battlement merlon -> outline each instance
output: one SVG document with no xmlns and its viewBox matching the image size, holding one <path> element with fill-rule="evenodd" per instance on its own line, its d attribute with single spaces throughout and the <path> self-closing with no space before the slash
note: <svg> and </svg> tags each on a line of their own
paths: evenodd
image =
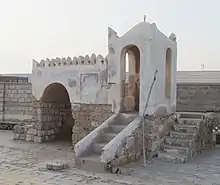
<svg viewBox="0 0 220 185">
<path fill-rule="evenodd" d="M 97 57 L 95 54 L 92 54 L 91 57 L 89 55 L 76 57 L 71 58 L 71 57 L 64 58 L 60 58 L 58 57 L 54 59 L 48 59 L 50 58 L 43 59 L 39 62 L 34 59 L 32 63 L 33 69 L 36 68 L 42 68 L 55 67 L 70 66 L 74 66 L 81 65 L 79 66 L 88 65 L 106 65 L 108 60 L 108 58 L 106 55 L 105 59 L 100 53 Z"/>
</svg>

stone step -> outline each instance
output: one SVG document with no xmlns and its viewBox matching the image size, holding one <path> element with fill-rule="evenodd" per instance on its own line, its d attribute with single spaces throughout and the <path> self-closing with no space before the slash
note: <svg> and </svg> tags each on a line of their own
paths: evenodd
<svg viewBox="0 0 220 185">
<path fill-rule="evenodd" d="M 174 146 L 165 144 L 164 149 L 164 151 L 168 153 L 181 154 L 188 155 L 190 151 L 191 150 L 187 147 L 179 146 Z"/>
<path fill-rule="evenodd" d="M 80 169 L 85 171 L 99 173 L 104 173 L 106 172 L 105 168 L 105 164 L 104 163 L 100 161 L 100 155 L 94 154 L 92 154 L 92 155 L 84 157 L 76 158 L 75 161 L 75 166 Z"/>
<path fill-rule="evenodd" d="M 187 155 L 181 154 L 168 153 L 166 152 L 160 151 L 158 155 L 158 158 L 163 161 L 171 162 L 180 163 L 184 163 L 188 160 Z"/>
<path fill-rule="evenodd" d="M 178 120 L 179 124 L 193 125 L 197 126 L 195 125 L 197 125 L 203 120 L 201 119 L 197 119 L 185 118 L 181 118 Z"/>
<path fill-rule="evenodd" d="M 115 133 L 119 133 L 128 125 L 120 125 L 116 124 L 118 125 L 114 124 L 116 125 L 111 125 L 108 127 L 108 131 L 111 132 Z"/>
<path fill-rule="evenodd" d="M 178 132 L 191 133 L 197 133 L 199 128 L 197 127 L 199 126 L 194 125 L 180 124 L 175 124 L 173 125 L 174 131 Z"/>
<path fill-rule="evenodd" d="M 117 136 L 118 133 L 104 133 L 100 135 L 98 139 L 99 142 L 104 142 L 108 143 L 109 142 L 116 136 Z"/>
<path fill-rule="evenodd" d="M 122 114 L 116 119 L 118 120 L 116 120 L 111 124 L 116 125 L 127 125 L 134 120 L 137 116 L 136 115 L 128 114 Z"/>
<path fill-rule="evenodd" d="M 183 118 L 198 119 L 203 119 L 204 115 L 202 113 L 196 112 L 179 112 L 177 113 L 179 116 L 179 118 Z"/>
<path fill-rule="evenodd" d="M 108 142 L 104 142 L 100 143 L 96 142 L 98 143 L 94 143 L 93 146 L 93 152 L 96 154 L 100 154 L 101 156 L 101 151 L 104 146 L 108 144 Z"/>
<path fill-rule="evenodd" d="M 128 121 L 122 120 L 120 121 L 116 121 L 111 124 L 114 125 L 126 125 L 126 126 L 130 123 Z"/>
<path fill-rule="evenodd" d="M 184 147 L 190 147 L 188 148 L 192 147 L 193 143 L 193 141 L 191 140 L 182 139 L 170 138 L 166 138 L 165 141 L 166 144 L 171 146 Z"/>
<path fill-rule="evenodd" d="M 187 133 L 181 132 L 171 131 L 169 137 L 175 139 L 173 138 L 180 139 L 195 139 L 196 135 L 195 133 Z"/>
</svg>

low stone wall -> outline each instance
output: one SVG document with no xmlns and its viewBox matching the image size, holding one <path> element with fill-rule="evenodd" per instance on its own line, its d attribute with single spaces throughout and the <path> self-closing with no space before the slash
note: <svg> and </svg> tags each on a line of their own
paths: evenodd
<svg viewBox="0 0 220 185">
<path fill-rule="evenodd" d="M 198 130 L 194 132 L 196 133 L 192 140 L 191 141 L 189 148 L 190 148 L 190 152 L 188 157 L 192 158 L 197 155 L 202 153 L 205 150 L 211 148 L 215 146 L 215 142 L 213 142 L 213 135 L 214 137 L 213 128 L 213 123 L 214 119 L 213 114 L 204 114 L 204 120 L 201 120 L 198 124 Z"/>
<path fill-rule="evenodd" d="M 155 117 L 149 117 L 145 119 L 147 126 L 148 143 L 147 150 L 147 154 L 148 158 L 150 158 L 157 154 L 158 152 L 164 144 L 164 140 L 165 138 L 169 133 L 172 129 L 172 125 L 175 124 L 176 118 L 176 116 L 172 114 L 172 115 L 163 116 L 154 118 Z"/>
<path fill-rule="evenodd" d="M 198 125 L 198 130 L 196 133 L 196 134 L 192 140 L 190 146 L 189 145 L 190 150 L 189 157 L 192 158 L 197 155 L 202 153 L 202 152 L 208 148 L 211 148 L 215 146 L 215 145 L 213 142 L 213 126 L 212 121 L 213 119 L 208 115 L 206 115 L 204 120 L 201 120 Z"/>
<path fill-rule="evenodd" d="M 58 135 L 61 131 L 63 126 L 67 123 L 66 122 L 65 118 L 69 111 L 70 111 L 71 114 L 71 105 L 69 104 L 62 104 L 42 103 L 35 103 L 34 106 L 36 116 L 35 117 L 36 120 L 34 121 L 30 124 L 20 124 L 15 126 L 14 131 L 14 139 L 17 140 L 24 140 L 28 141 L 41 143 L 42 142 L 55 140 Z"/>
<path fill-rule="evenodd" d="M 100 125 L 101 123 L 112 115 L 111 109 L 111 105 L 77 104 L 79 105 L 63 104 L 57 104 L 36 102 L 35 101 L 33 109 L 33 118 L 34 118 L 33 122 L 29 124 L 25 123 L 15 126 L 14 131 L 14 140 L 24 140 L 34 142 L 39 142 L 52 141 L 56 139 L 62 138 L 62 137 L 70 134 L 73 144 L 77 143 L 80 140 Z"/>
<path fill-rule="evenodd" d="M 143 137 L 142 124 L 141 117 L 138 117 L 133 121 L 109 143 L 104 147 L 102 153 L 101 157 L 101 161 L 105 163 L 110 167 L 120 166 L 124 165 L 136 160 L 140 159 L 143 154 Z M 172 127 L 172 124 L 174 120 L 174 116 L 165 116 L 167 117 L 157 118 L 149 117 L 144 120 L 145 130 L 145 143 L 146 155 L 149 157 L 160 148 L 161 144 L 163 144 L 164 137 Z"/>
<path fill-rule="evenodd" d="M 33 115 L 32 111 L 32 103 L 33 99 L 32 94 L 32 87 L 30 83 L 26 82 L 0 82 L 0 123 L 14 123 L 26 121 L 27 122 L 31 120 Z"/>
<path fill-rule="evenodd" d="M 200 148 L 197 149 L 197 154 L 199 151 L 199 153 L 203 151 L 207 148 L 209 148 L 215 146 L 214 139 L 213 141 L 214 136 L 213 129 L 213 119 L 208 115 L 207 115 L 204 120 L 203 123 L 200 123 L 200 128 L 198 136 L 198 141 L 197 141 L 200 145 L 199 144 Z"/>
<path fill-rule="evenodd" d="M 76 121 L 74 126 L 72 130 L 73 134 L 73 139 L 72 137 L 73 145 L 74 145 L 83 138 L 96 128 L 101 124 L 108 118 L 112 115 L 113 115 L 112 110 L 112 106 L 107 104 L 76 104 L 72 105 L 73 116 Z"/>
<path fill-rule="evenodd" d="M 206 135 L 208 135 L 206 138 L 207 139 L 206 143 L 210 143 L 211 137 L 212 137 L 212 145 L 218 144 L 215 142 L 217 142 L 215 137 L 220 135 L 220 113 L 216 113 L 216 112 L 214 113 L 207 113 L 205 119 L 206 123 L 206 127 L 208 127 L 208 130 L 207 128 L 209 135 L 206 131 Z M 212 132 L 212 136 L 211 135 Z"/>
<path fill-rule="evenodd" d="M 197 84 L 193 83 L 179 83 L 181 84 L 177 84 L 177 111 L 181 111 L 202 112 L 219 112 L 220 110 L 220 100 L 219 96 L 220 94 L 220 84 L 216 84 L 206 83 L 202 84 L 202 83 Z"/>
</svg>

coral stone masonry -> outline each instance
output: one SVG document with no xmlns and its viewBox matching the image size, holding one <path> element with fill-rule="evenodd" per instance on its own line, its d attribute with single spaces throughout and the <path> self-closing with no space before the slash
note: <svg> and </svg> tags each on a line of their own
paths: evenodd
<svg viewBox="0 0 220 185">
<path fill-rule="evenodd" d="M 19 78 L 4 76 L 0 76 L 0 122 L 3 127 L 7 124 L 9 123 L 13 125 L 18 123 L 21 122 L 28 122 L 32 120 L 32 114 L 33 116 L 32 107 L 32 103 L 33 99 L 32 92 L 32 85 L 24 78 Z"/>
</svg>

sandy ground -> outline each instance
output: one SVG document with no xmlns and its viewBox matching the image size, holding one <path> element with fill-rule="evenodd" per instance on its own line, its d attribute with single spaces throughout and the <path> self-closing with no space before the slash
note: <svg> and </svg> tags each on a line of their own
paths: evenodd
<svg viewBox="0 0 220 185">
<path fill-rule="evenodd" d="M 179 164 L 167 163 L 154 159 L 149 161 L 146 169 L 142 168 L 141 161 L 128 166 L 132 168 L 132 175 L 128 176 L 109 174 L 98 174 L 86 172 L 74 168 L 74 157 L 71 148 L 71 143 L 53 142 L 55 143 L 38 144 L 12 140 L 12 132 L 8 131 L 0 131 L 0 184 L 5 185 L 72 185 L 76 185 L 80 184 L 85 185 L 89 184 L 92 185 L 129 185 L 133 184 L 142 185 L 166 185 L 170 184 L 174 185 L 181 184 L 187 185 L 194 184 L 215 185 L 220 184 L 220 147 L 210 150 L 195 158 L 193 161 L 186 164 Z M 48 171 L 45 167 L 47 162 L 55 161 L 62 160 L 67 162 L 70 164 L 70 168 L 60 172 Z"/>
</svg>

